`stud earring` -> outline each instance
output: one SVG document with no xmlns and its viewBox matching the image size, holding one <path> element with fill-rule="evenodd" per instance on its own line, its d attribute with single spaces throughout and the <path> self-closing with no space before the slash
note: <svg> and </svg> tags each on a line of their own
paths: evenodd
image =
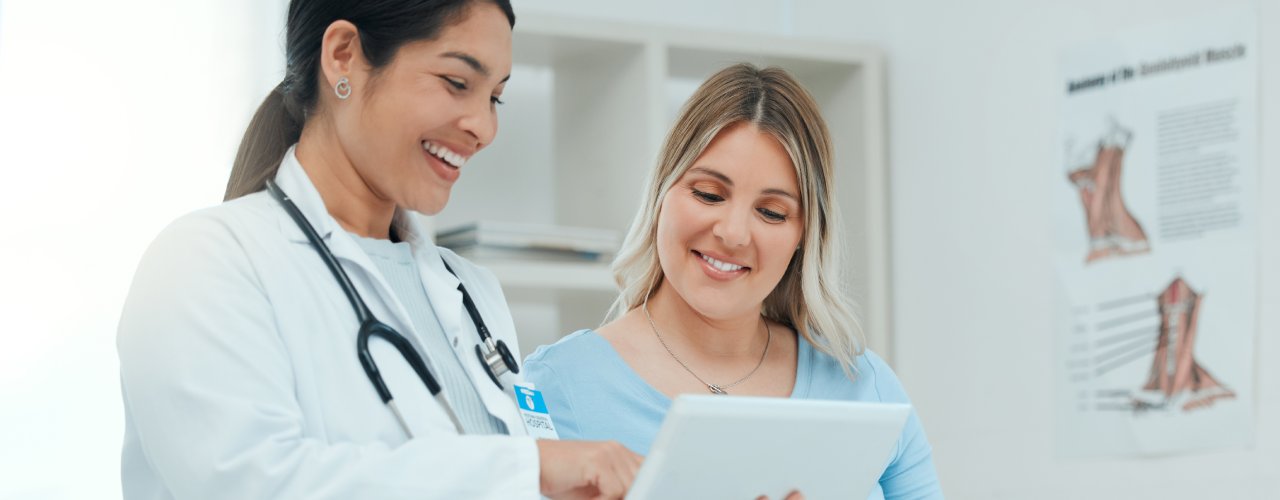
<svg viewBox="0 0 1280 500">
<path fill-rule="evenodd" d="M 352 89 L 349 80 L 346 76 L 342 76 L 334 86 L 334 91 L 337 97 L 341 100 L 345 100 L 350 96 Z"/>
</svg>

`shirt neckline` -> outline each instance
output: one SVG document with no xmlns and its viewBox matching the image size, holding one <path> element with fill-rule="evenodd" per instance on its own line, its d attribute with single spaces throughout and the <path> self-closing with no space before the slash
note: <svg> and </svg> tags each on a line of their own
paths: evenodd
<svg viewBox="0 0 1280 500">
<path fill-rule="evenodd" d="M 632 385 L 666 406 L 670 406 L 673 400 L 655 388 L 642 378 L 621 356 L 613 347 L 610 342 L 593 329 L 586 329 L 586 338 L 593 342 L 598 342 L 602 344 L 610 362 L 620 366 L 625 379 Z M 791 399 L 808 399 L 812 377 L 813 355 L 813 348 L 802 335 L 797 335 L 797 358 L 795 380 L 791 394 L 786 398 Z"/>
<path fill-rule="evenodd" d="M 371 257 L 388 261 L 403 265 L 410 264 L 414 262 L 411 244 L 403 241 L 395 242 L 387 239 L 369 238 L 352 233 L 348 233 L 363 251 Z"/>
</svg>

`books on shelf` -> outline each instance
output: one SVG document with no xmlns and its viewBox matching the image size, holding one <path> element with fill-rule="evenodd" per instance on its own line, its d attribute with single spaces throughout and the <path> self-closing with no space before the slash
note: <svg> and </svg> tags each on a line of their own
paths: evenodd
<svg viewBox="0 0 1280 500">
<path fill-rule="evenodd" d="M 436 236 L 436 244 L 452 249 L 461 256 L 471 259 L 488 260 L 523 260 L 565 262 L 601 262 L 611 260 L 620 242 L 620 234 L 613 230 L 540 224 L 491 221 L 476 221 L 440 231 Z"/>
<path fill-rule="evenodd" d="M 587 262 L 606 262 L 612 258 L 612 254 L 604 254 L 588 252 L 578 252 L 563 250 L 556 250 L 502 247 L 479 245 L 468 245 L 457 248 L 448 247 L 457 254 L 469 260 L 478 261 L 508 261 L 512 260 L 525 261 L 582 263 Z"/>
</svg>

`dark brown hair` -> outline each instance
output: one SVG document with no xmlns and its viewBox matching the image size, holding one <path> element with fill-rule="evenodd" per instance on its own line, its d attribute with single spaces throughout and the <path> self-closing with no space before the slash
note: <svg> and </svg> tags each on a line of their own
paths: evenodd
<svg viewBox="0 0 1280 500">
<path fill-rule="evenodd" d="M 357 27 L 364 56 L 376 71 L 390 63 L 400 47 L 412 42 L 434 39 L 444 27 L 458 21 L 467 6 L 481 0 L 368 0 L 360 1 L 338 0 L 292 0 L 289 5 L 286 30 L 286 70 L 284 79 L 267 97 L 254 114 L 239 147 L 223 200 L 230 200 L 264 189 L 266 180 L 273 178 L 287 149 L 299 140 L 304 125 L 314 111 L 320 74 L 320 55 L 324 33 L 334 21 L 347 20 Z M 515 16 L 509 0 L 486 0 L 498 5 L 514 28 Z"/>
</svg>

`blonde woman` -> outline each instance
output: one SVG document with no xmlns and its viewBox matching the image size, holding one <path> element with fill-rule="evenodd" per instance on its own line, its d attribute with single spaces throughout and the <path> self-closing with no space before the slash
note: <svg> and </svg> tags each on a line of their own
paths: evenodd
<svg viewBox="0 0 1280 500">
<path fill-rule="evenodd" d="M 605 325 L 595 330 L 581 330 L 529 356 L 525 365 L 529 379 L 543 391 L 561 437 L 576 439 L 614 439 L 640 454 L 646 454 L 672 399 L 680 394 L 726 394 L 836 400 L 909 402 L 904 389 L 886 363 L 864 347 L 864 338 L 851 303 L 835 278 L 842 276 L 839 211 L 835 202 L 831 147 L 826 127 L 811 96 L 785 70 L 740 64 L 724 69 L 705 82 L 689 100 L 668 137 L 638 213 L 612 270 L 622 291 Z M 929 444 L 913 412 L 871 498 L 941 498 Z"/>
</svg>

